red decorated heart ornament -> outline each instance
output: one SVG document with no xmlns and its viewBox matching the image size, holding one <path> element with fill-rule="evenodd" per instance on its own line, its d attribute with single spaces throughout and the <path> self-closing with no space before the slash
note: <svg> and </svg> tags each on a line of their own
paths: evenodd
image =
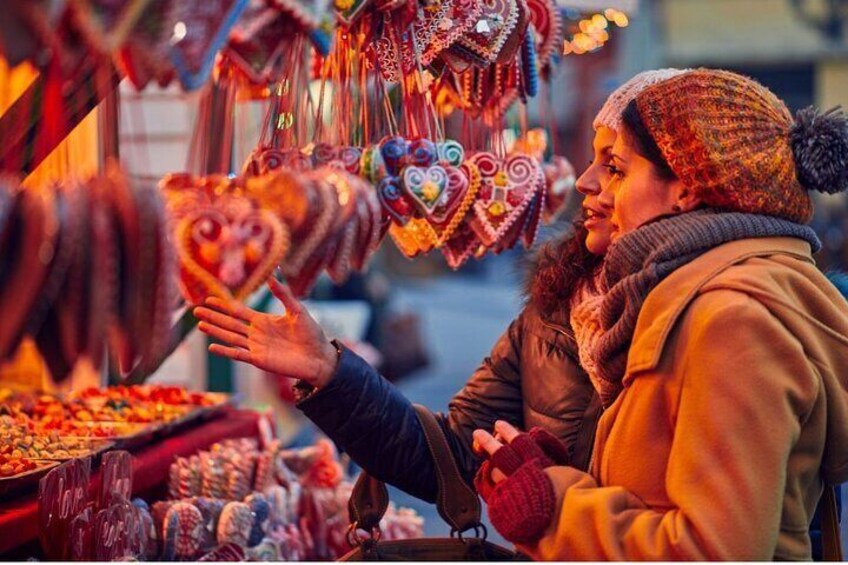
<svg viewBox="0 0 848 565">
<path fill-rule="evenodd" d="M 277 265 L 284 259 L 289 246 L 288 232 L 273 213 L 240 203 L 236 204 L 229 198 L 215 203 L 213 207 L 198 210 L 181 219 L 177 228 L 176 241 L 180 264 L 181 289 L 186 300 L 192 304 L 199 304 L 209 295 L 227 298 L 244 299 L 261 286 Z"/>
<path fill-rule="evenodd" d="M 473 206 L 473 215 L 470 224 L 482 243 L 488 247 L 494 246 L 522 215 L 535 195 L 543 178 L 538 162 L 526 155 L 512 155 L 502 162 L 491 153 L 481 152 L 472 156 L 469 161 L 478 167 L 481 177 L 481 185 L 477 199 Z"/>
</svg>

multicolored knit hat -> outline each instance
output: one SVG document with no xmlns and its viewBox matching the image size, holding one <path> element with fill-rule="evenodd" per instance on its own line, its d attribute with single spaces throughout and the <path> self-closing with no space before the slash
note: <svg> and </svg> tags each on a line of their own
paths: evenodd
<svg viewBox="0 0 848 565">
<path fill-rule="evenodd" d="M 776 216 L 800 223 L 807 223 L 812 215 L 812 204 L 808 190 L 836 193 L 848 189 L 848 120 L 840 110 L 834 109 L 823 114 L 812 108 L 800 111 L 794 120 L 784 103 L 769 90 L 752 79 L 728 71 L 697 69 L 657 84 L 639 93 L 634 102 L 642 121 L 674 173 L 685 185 L 694 189 L 706 205 L 719 209 Z"/>
<path fill-rule="evenodd" d="M 615 131 L 619 130 L 622 114 L 627 105 L 640 93 L 648 87 L 688 71 L 688 69 L 682 70 L 674 68 L 665 68 L 654 70 L 644 71 L 631 78 L 611 93 L 593 121 L 593 129 L 597 130 L 600 126 L 605 126 Z"/>
</svg>

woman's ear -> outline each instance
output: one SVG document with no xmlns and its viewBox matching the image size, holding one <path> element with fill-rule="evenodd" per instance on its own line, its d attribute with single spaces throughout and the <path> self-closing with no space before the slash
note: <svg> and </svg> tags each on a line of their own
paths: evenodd
<svg viewBox="0 0 848 565">
<path fill-rule="evenodd" d="M 682 212 L 689 212 L 699 208 L 703 205 L 702 199 L 697 195 L 695 191 L 688 187 L 677 178 L 673 183 L 674 184 L 673 191 L 677 196 L 675 204 L 675 208 Z"/>
</svg>

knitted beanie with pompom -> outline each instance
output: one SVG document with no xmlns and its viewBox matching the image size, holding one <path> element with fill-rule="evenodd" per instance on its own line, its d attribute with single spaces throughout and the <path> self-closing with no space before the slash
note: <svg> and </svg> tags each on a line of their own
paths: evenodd
<svg viewBox="0 0 848 565">
<path fill-rule="evenodd" d="M 813 108 L 801 109 L 794 118 L 784 103 L 768 89 L 752 79 L 729 71 L 706 69 L 697 69 L 656 84 L 642 91 L 634 100 L 639 116 L 675 175 L 688 187 L 692 188 L 706 205 L 717 209 L 774 216 L 800 223 L 807 223 L 813 214 L 809 190 L 832 193 L 848 190 L 848 119 L 838 108 L 822 113 Z"/>
</svg>

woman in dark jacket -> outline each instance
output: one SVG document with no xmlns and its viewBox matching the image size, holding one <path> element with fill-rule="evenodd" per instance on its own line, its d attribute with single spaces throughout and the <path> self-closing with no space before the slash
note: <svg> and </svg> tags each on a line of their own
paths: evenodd
<svg viewBox="0 0 848 565">
<path fill-rule="evenodd" d="M 591 452 L 594 427 L 601 410 L 592 383 L 580 367 L 570 321 L 571 305 L 593 291 L 595 275 L 609 242 L 611 201 L 604 201 L 602 187 L 609 179 L 608 158 L 625 105 L 644 88 L 683 72 L 672 69 L 640 73 L 613 93 L 595 119 L 594 160 L 576 183 L 583 195 L 584 222 L 577 223 L 574 235 L 545 245 L 528 279 L 526 305 L 463 388 L 451 401 L 448 414 L 439 418 L 460 468 L 470 484 L 480 462 L 472 450 L 472 432 L 478 428 L 490 429 L 496 420 L 505 420 L 525 430 L 539 425 L 564 442 L 572 466 L 585 470 Z M 195 311 L 201 330 L 228 345 L 211 344 L 212 352 L 276 373 L 298 378 L 299 408 L 371 475 L 426 501 L 436 500 L 436 474 L 424 435 L 411 403 L 372 367 L 338 343 L 328 341 L 321 329 L 285 286 L 273 279 L 268 283 L 273 293 L 284 305 L 286 312 L 282 317 L 256 312 L 243 305 L 212 298 Z"/>
</svg>

